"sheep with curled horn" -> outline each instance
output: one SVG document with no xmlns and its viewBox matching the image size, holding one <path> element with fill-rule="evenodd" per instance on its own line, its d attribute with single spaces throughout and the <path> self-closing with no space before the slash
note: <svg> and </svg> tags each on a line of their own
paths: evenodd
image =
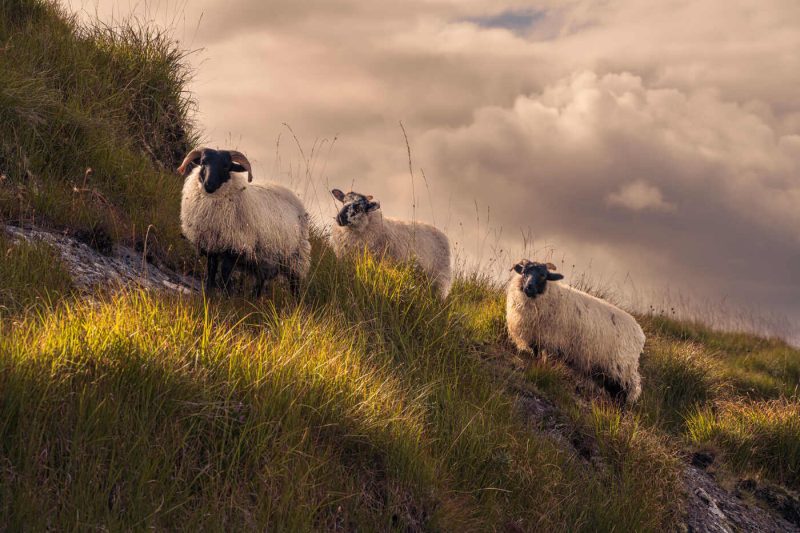
<svg viewBox="0 0 800 533">
<path fill-rule="evenodd" d="M 520 351 L 531 353 L 543 349 L 552 354 L 562 357 L 587 375 L 602 377 L 604 386 L 612 393 L 624 396 L 629 404 L 635 402 L 641 394 L 641 380 L 639 372 L 639 359 L 645 344 L 645 335 L 634 317 L 614 305 L 574 288 L 557 282 L 564 276 L 553 271 L 557 268 L 551 263 L 538 263 L 525 259 L 513 266 L 513 273 L 507 287 L 506 314 L 508 331 L 511 339 Z"/>
<path fill-rule="evenodd" d="M 372 196 L 354 192 L 344 193 L 337 188 L 331 191 L 334 198 L 343 204 L 335 219 L 337 224 L 332 229 L 331 241 L 334 251 L 339 259 L 347 253 L 363 251 L 365 247 L 373 254 L 380 258 L 386 256 L 398 261 L 415 261 L 430 278 L 443 299 L 448 295 L 452 281 L 449 240 L 443 232 L 428 224 L 400 220 L 383 216 L 379 202 L 374 200 Z"/>
<path fill-rule="evenodd" d="M 293 294 L 299 293 L 300 282 L 306 277 L 310 267 L 309 221 L 305 207 L 295 194 L 283 186 L 266 182 L 253 183 L 252 168 L 246 156 L 240 152 L 232 150 L 217 150 L 203 147 L 194 149 L 187 154 L 178 170 L 185 178 L 182 194 L 180 221 L 183 235 L 196 246 L 199 252 L 207 257 L 207 275 L 205 285 L 207 292 L 220 287 L 229 291 L 233 268 L 238 266 L 255 277 L 254 297 L 260 296 L 264 284 L 279 275 L 286 276 Z M 221 269 L 221 283 L 216 279 Z"/>
</svg>

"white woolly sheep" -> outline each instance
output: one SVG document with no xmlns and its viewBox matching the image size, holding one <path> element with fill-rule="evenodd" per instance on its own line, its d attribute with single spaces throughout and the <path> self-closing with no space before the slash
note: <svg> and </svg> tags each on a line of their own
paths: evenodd
<svg viewBox="0 0 800 533">
<path fill-rule="evenodd" d="M 256 277 L 254 295 L 258 298 L 264 284 L 279 274 L 286 276 L 293 294 L 299 293 L 299 283 L 309 272 L 311 247 L 309 241 L 308 215 L 303 205 L 294 193 L 282 186 L 271 183 L 252 183 L 251 164 L 241 152 L 198 148 L 188 154 L 177 171 L 184 176 L 190 164 L 197 165 L 186 177 L 183 187 L 180 218 L 183 235 L 199 249 L 200 253 L 207 256 L 206 290 L 210 291 L 217 287 L 217 269 L 221 265 L 222 287 L 228 289 L 233 268 L 238 265 Z M 241 174 L 247 172 L 246 181 Z"/>
<path fill-rule="evenodd" d="M 330 192 L 343 206 L 336 217 L 337 224 L 333 229 L 331 240 L 334 251 L 339 258 L 352 251 L 360 252 L 366 247 L 370 252 L 378 257 L 387 256 L 398 261 L 414 260 L 430 278 L 438 290 L 442 298 L 446 298 L 451 286 L 450 246 L 447 236 L 435 227 L 422 223 L 405 221 L 383 217 L 379 202 L 373 201 L 373 197 L 351 192 L 344 194 L 340 189 L 334 189 Z"/>
<path fill-rule="evenodd" d="M 640 356 L 645 345 L 645 336 L 640 326 L 631 315 L 607 302 L 571 287 L 553 282 L 563 279 L 562 275 L 550 271 L 555 269 L 554 265 L 523 260 L 513 267 L 514 273 L 508 284 L 506 311 L 509 335 L 519 350 L 528 352 L 542 350 L 563 357 L 581 371 L 591 375 L 601 375 L 610 392 L 623 392 L 629 404 L 635 402 L 641 393 L 641 381 L 638 369 Z"/>
</svg>

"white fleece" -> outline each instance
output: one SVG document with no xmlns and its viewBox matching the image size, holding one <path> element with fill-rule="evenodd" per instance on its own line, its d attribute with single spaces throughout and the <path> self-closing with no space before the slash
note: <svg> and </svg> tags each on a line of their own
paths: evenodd
<svg viewBox="0 0 800 533">
<path fill-rule="evenodd" d="M 293 192 L 282 186 L 271 183 L 248 183 L 244 174 L 231 173 L 231 178 L 212 194 L 206 193 L 198 179 L 199 166 L 186 177 L 183 189 L 181 208 L 181 224 L 183 233 L 188 240 L 204 251 L 214 253 L 233 251 L 252 262 L 287 265 L 301 280 L 309 272 L 311 247 L 309 241 L 308 215 L 302 203 Z"/>
<path fill-rule="evenodd" d="M 334 224 L 331 239 L 332 246 L 338 258 L 350 252 L 362 252 L 365 246 L 370 252 L 378 257 L 387 256 L 397 261 L 415 261 L 432 280 L 444 299 L 448 295 L 452 282 L 449 240 L 445 234 L 433 226 L 423 223 L 405 221 L 384 217 L 379 209 L 367 214 L 359 224 L 342 227 Z"/>
<path fill-rule="evenodd" d="M 506 309 L 508 330 L 511 338 L 520 350 L 529 352 L 534 344 L 552 353 L 561 355 L 583 372 L 601 371 L 617 382 L 627 393 L 628 403 L 635 403 L 641 392 L 641 381 L 639 371 L 639 358 L 645 345 L 645 335 L 633 316 L 611 304 L 581 291 L 549 280 L 545 292 L 535 298 L 528 298 L 521 289 L 522 275 L 514 274 L 508 284 Z"/>
</svg>

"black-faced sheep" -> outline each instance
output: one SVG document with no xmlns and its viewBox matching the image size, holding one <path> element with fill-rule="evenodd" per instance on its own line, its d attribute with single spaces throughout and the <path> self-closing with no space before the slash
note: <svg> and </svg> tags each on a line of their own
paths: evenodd
<svg viewBox="0 0 800 533">
<path fill-rule="evenodd" d="M 553 265 L 523 260 L 513 267 L 514 274 L 508 284 L 506 310 L 509 335 L 519 350 L 529 352 L 540 348 L 562 357 L 587 374 L 601 374 L 610 388 L 621 387 L 629 403 L 635 402 L 641 393 L 641 381 L 639 373 L 639 358 L 645 343 L 645 336 L 640 326 L 631 315 L 607 302 L 578 290 L 555 282 L 564 279 L 562 275 L 551 271 L 556 269 Z"/>
<path fill-rule="evenodd" d="M 293 192 L 279 185 L 271 183 L 252 183 L 251 165 L 244 155 L 236 151 L 199 148 L 188 153 L 177 172 L 186 176 L 183 188 L 180 217 L 183 235 L 207 257 L 208 269 L 205 288 L 209 291 L 217 287 L 217 270 L 221 267 L 222 287 L 228 289 L 233 268 L 237 266 L 253 274 L 256 279 L 254 294 L 259 297 L 264 283 L 281 274 L 287 278 L 293 293 L 299 293 L 299 284 L 310 268 L 310 252 L 308 215 L 302 203 Z M 196 165 L 187 175 L 190 164 Z"/>
<path fill-rule="evenodd" d="M 335 199 L 344 204 L 337 215 L 331 238 L 332 246 L 338 258 L 352 251 L 360 252 L 365 248 L 378 257 L 387 256 L 398 261 L 415 261 L 430 278 L 443 298 L 447 297 L 451 284 L 450 246 L 448 238 L 443 232 L 428 224 L 398 220 L 382 216 L 379 203 L 372 197 L 353 192 L 346 193 L 334 188 L 331 192 Z"/>
</svg>

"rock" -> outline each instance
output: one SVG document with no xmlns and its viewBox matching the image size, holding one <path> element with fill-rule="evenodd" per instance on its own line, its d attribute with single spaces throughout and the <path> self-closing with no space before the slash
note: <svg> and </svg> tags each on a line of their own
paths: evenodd
<svg viewBox="0 0 800 533">
<path fill-rule="evenodd" d="M 684 480 L 687 496 L 687 504 L 686 525 L 691 532 L 701 532 L 718 533 L 739 531 L 758 532 L 796 532 L 800 530 L 791 523 L 760 508 L 748 504 L 723 488 L 710 476 L 695 466 L 687 465 L 684 471 Z"/>
<path fill-rule="evenodd" d="M 163 268 L 159 268 L 143 260 L 141 254 L 137 254 L 133 249 L 118 244 L 108 247 L 109 255 L 104 255 L 75 238 L 69 236 L 40 229 L 11 226 L 4 226 L 4 232 L 14 241 L 42 241 L 57 251 L 70 274 L 74 285 L 78 290 L 90 292 L 100 287 L 113 287 L 132 286 L 154 290 L 164 290 L 189 294 L 200 290 L 200 285 L 197 280 Z"/>
<path fill-rule="evenodd" d="M 779 513 L 782 517 L 796 526 L 800 526 L 800 496 L 796 493 L 786 488 L 765 481 L 759 482 L 753 479 L 746 479 L 739 482 L 736 487 L 738 491 L 747 493 L 753 496 L 763 505 Z"/>
</svg>

